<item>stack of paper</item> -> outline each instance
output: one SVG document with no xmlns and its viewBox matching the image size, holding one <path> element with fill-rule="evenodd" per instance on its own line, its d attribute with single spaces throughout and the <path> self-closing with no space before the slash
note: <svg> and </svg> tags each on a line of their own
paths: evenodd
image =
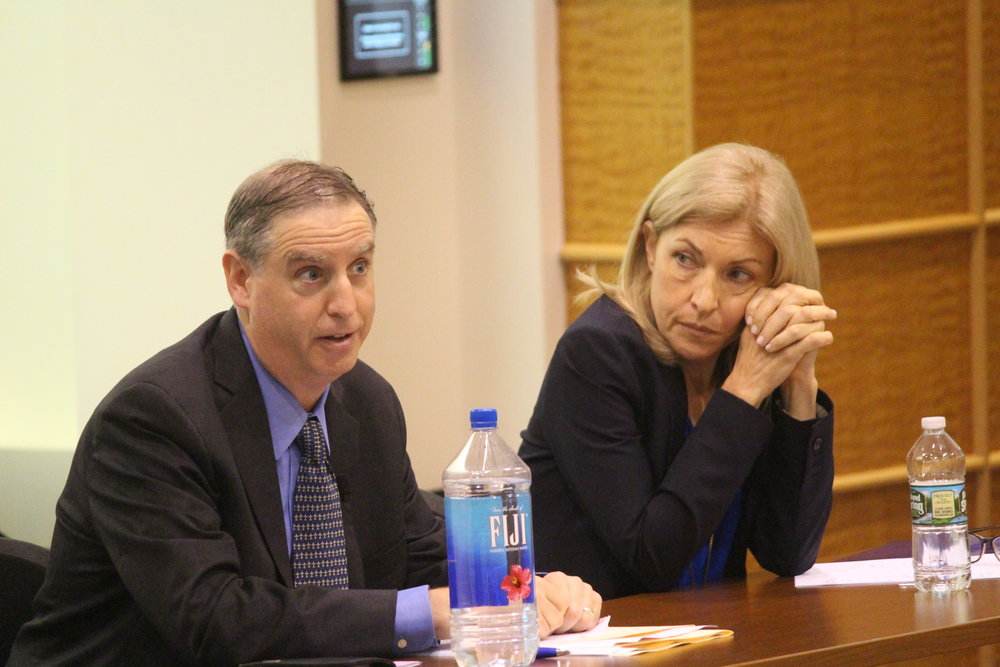
<svg viewBox="0 0 1000 667">
<path fill-rule="evenodd" d="M 596 627 L 586 632 L 552 636 L 541 642 L 539 646 L 565 651 L 572 655 L 625 656 L 664 650 L 678 646 L 706 641 L 712 639 L 733 636 L 733 631 L 702 625 L 620 627 L 609 627 L 610 617 L 603 617 Z"/>
</svg>

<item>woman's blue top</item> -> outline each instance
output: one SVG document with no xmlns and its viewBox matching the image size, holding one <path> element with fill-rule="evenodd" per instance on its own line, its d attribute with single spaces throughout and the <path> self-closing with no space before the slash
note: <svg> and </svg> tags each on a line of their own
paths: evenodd
<svg viewBox="0 0 1000 667">
<path fill-rule="evenodd" d="M 722 579 L 726 561 L 730 552 L 742 510 L 743 494 L 741 489 L 736 494 L 719 525 L 708 542 L 696 554 L 677 582 L 677 587 L 688 587 L 693 585 Z M 694 427 L 689 419 L 686 426 L 685 439 L 689 436 Z"/>
</svg>

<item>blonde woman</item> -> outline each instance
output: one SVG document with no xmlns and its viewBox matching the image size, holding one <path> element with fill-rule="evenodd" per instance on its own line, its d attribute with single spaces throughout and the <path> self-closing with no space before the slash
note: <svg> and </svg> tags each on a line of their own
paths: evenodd
<svg viewBox="0 0 1000 667">
<path fill-rule="evenodd" d="M 691 585 L 722 578 L 744 576 L 748 548 L 763 567 L 780 575 L 799 574 L 813 565 L 831 507 L 833 404 L 818 388 L 815 371 L 817 352 L 834 340 L 826 325 L 837 316 L 820 294 L 818 261 L 802 199 L 793 178 L 781 159 L 757 147 L 724 143 L 695 154 L 668 173 L 652 191 L 636 217 L 617 283 L 609 285 L 589 276 L 586 280 L 600 296 L 565 332 L 554 353 L 519 453 L 531 468 L 537 564 L 540 569 L 559 569 L 582 577 L 606 598 Z"/>
</svg>

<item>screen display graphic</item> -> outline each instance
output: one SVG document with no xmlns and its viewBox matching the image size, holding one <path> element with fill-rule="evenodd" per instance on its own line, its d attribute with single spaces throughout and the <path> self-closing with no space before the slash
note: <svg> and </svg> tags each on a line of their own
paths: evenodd
<svg viewBox="0 0 1000 667">
<path fill-rule="evenodd" d="M 436 12 L 434 0 L 339 0 L 340 52 L 340 65 L 341 79 L 345 81 L 359 79 L 431 73 L 438 71 L 436 36 Z"/>
</svg>

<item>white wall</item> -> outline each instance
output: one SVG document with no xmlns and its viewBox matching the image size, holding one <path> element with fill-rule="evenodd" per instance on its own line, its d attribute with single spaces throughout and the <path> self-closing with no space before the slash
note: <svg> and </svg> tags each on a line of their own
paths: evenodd
<svg viewBox="0 0 1000 667">
<path fill-rule="evenodd" d="M 221 272 L 222 218 L 231 193 L 246 174 L 288 154 L 313 159 L 319 157 L 315 8 L 311 0 L 87 0 L 0 0 L 0 171 L 0 313 L 0 532 L 48 544 L 54 507 L 79 430 L 98 401 L 125 372 L 229 304 Z"/>
<path fill-rule="evenodd" d="M 76 428 L 76 377 L 73 250 L 71 237 L 72 217 L 80 213 L 69 195 L 71 178 L 68 118 L 69 92 L 65 86 L 67 63 L 62 3 L 44 2 L 5 2 L 0 5 L 0 85 L 4 100 L 0 107 L 0 300 L 0 374 L 0 446 L 71 446 Z"/>
<path fill-rule="evenodd" d="M 0 0 L 0 200 L 0 532 L 48 544 L 55 505 L 81 427 L 104 394 L 128 370 L 229 304 L 221 274 L 222 218 L 231 192 L 247 174 L 279 157 L 319 158 L 344 166 L 374 198 L 378 215 L 377 320 L 362 355 L 396 386 L 408 417 L 411 455 L 421 486 L 439 486 L 441 471 L 465 439 L 469 408 L 493 405 L 500 410 L 502 431 L 515 448 L 531 411 L 551 347 L 563 327 L 564 311 L 558 254 L 562 227 L 554 2 L 546 0 L 445 0 L 438 3 L 442 72 L 431 76 L 340 84 L 336 74 L 334 0 Z"/>
<path fill-rule="evenodd" d="M 565 314 L 558 252 L 562 235 L 561 162 L 559 156 L 556 3 L 532 0 L 438 2 L 441 71 L 432 76 L 340 83 L 337 72 L 334 2 L 319 3 L 321 100 L 323 159 L 349 170 L 374 201 L 379 221 L 376 258 L 377 316 L 361 356 L 390 380 L 399 394 L 407 417 L 410 453 L 420 485 L 439 488 L 441 472 L 465 440 L 471 407 L 497 407 L 501 429 L 512 448 L 520 444 L 519 432 L 526 427 L 553 343 L 563 328 Z"/>
</svg>

